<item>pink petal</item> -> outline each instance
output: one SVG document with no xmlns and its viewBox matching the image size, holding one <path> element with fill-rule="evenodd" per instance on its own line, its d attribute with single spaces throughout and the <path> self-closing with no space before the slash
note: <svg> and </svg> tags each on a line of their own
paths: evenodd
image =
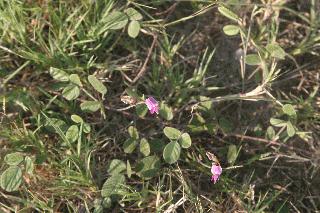
<svg viewBox="0 0 320 213">
<path fill-rule="evenodd" d="M 158 103 L 153 97 L 149 97 L 148 99 L 150 102 L 151 103 L 154 105 L 158 105 Z"/>
<path fill-rule="evenodd" d="M 149 98 L 145 100 L 145 104 L 146 104 L 149 110 L 151 110 L 153 106 L 153 105 Z"/>
<path fill-rule="evenodd" d="M 159 110 L 158 102 L 152 97 L 150 97 L 145 100 L 145 104 L 146 104 L 151 114 L 154 114 L 156 111 L 157 115 Z"/>
<path fill-rule="evenodd" d="M 154 105 L 154 113 L 155 111 L 157 115 L 159 112 L 159 108 L 157 104 L 155 107 Z"/>
<path fill-rule="evenodd" d="M 220 165 L 212 164 L 211 173 L 214 175 L 220 175 L 222 173 L 222 169 Z"/>
<path fill-rule="evenodd" d="M 219 175 L 214 175 L 211 177 L 211 181 L 215 182 L 214 183 L 214 184 L 218 181 L 219 177 Z"/>
<path fill-rule="evenodd" d="M 155 108 L 153 106 L 150 110 L 150 113 L 153 114 L 155 113 Z"/>
</svg>

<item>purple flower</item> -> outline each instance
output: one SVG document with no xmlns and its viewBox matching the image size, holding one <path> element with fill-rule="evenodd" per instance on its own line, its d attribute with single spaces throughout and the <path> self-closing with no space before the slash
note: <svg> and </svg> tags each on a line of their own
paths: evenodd
<svg viewBox="0 0 320 213">
<path fill-rule="evenodd" d="M 150 97 L 145 100 L 145 104 L 146 104 L 151 114 L 155 114 L 154 113 L 158 114 L 159 113 L 159 109 L 158 102 L 152 97 Z"/>
<path fill-rule="evenodd" d="M 211 181 L 215 182 L 213 183 L 215 184 L 219 178 L 220 174 L 221 176 L 222 170 L 222 169 L 220 165 L 218 164 L 213 163 L 212 165 L 211 172 L 213 174 L 211 178 Z"/>
</svg>

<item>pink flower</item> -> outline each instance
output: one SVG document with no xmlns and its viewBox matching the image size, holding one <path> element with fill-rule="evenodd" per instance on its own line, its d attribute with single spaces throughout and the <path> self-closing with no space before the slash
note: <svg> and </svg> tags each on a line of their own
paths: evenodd
<svg viewBox="0 0 320 213">
<path fill-rule="evenodd" d="M 155 114 L 154 113 L 158 114 L 159 113 L 159 109 L 158 102 L 152 97 L 150 97 L 145 100 L 145 104 L 146 104 L 151 114 Z"/>
<path fill-rule="evenodd" d="M 215 182 L 213 183 L 215 184 L 219 178 L 220 174 L 221 176 L 222 170 L 222 169 L 220 165 L 218 164 L 213 163 L 212 165 L 211 172 L 213 174 L 211 178 L 211 181 Z"/>
</svg>

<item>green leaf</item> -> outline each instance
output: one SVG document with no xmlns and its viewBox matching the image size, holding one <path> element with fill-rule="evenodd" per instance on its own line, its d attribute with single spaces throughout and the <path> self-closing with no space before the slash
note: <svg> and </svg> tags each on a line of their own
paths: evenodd
<svg viewBox="0 0 320 213">
<path fill-rule="evenodd" d="M 95 112 L 101 108 L 101 103 L 98 101 L 84 101 L 84 102 L 80 104 L 80 107 L 82 111 L 89 112 Z"/>
<path fill-rule="evenodd" d="M 182 148 L 189 148 L 191 145 L 192 141 L 190 135 L 187 133 L 183 133 L 179 139 L 180 145 L 181 143 Z"/>
<path fill-rule="evenodd" d="M 68 127 L 64 121 L 60 119 L 54 118 L 48 118 L 46 121 L 45 125 L 48 130 L 52 132 L 56 132 L 56 128 L 62 130 L 60 131 L 64 132 L 66 131 Z"/>
<path fill-rule="evenodd" d="M 126 166 L 127 172 L 127 176 L 130 178 L 132 174 L 132 170 L 131 165 L 128 159 L 127 161 L 127 165 Z"/>
<path fill-rule="evenodd" d="M 275 131 L 273 127 L 271 126 L 270 125 L 267 129 L 266 134 L 267 139 L 272 140 L 274 140 L 275 136 Z"/>
<path fill-rule="evenodd" d="M 132 21 L 129 23 L 128 30 L 128 35 L 133 38 L 136 38 L 139 34 L 141 27 L 140 28 L 140 23 L 137 21 Z"/>
<path fill-rule="evenodd" d="M 89 124 L 85 122 L 83 124 L 83 131 L 86 133 L 90 133 L 91 129 L 91 128 L 90 124 Z"/>
<path fill-rule="evenodd" d="M 103 206 L 101 205 L 95 205 L 95 207 L 93 213 L 103 213 Z"/>
<path fill-rule="evenodd" d="M 50 70 L 49 72 L 51 76 L 55 79 L 59 81 L 65 82 L 69 81 L 69 75 L 64 71 L 57 68 L 51 67 L 50 66 Z"/>
<path fill-rule="evenodd" d="M 80 78 L 78 74 L 71 74 L 69 77 L 70 82 L 75 83 L 73 84 L 77 84 L 76 85 L 81 87 L 82 85 Z"/>
<path fill-rule="evenodd" d="M 170 164 L 172 164 L 176 162 L 178 160 L 180 156 L 181 148 L 178 142 L 174 141 L 171 142 L 165 146 L 163 153 L 163 157 L 166 162 Z"/>
<path fill-rule="evenodd" d="M 107 179 L 105 183 L 103 184 L 101 192 L 103 198 L 104 197 L 109 197 L 113 195 L 116 195 L 122 192 L 124 181 L 125 183 L 125 179 L 124 175 L 120 174 L 115 174 L 117 175 L 113 175 Z"/>
<path fill-rule="evenodd" d="M 194 118 L 193 122 L 199 124 L 206 124 L 206 120 L 198 113 L 196 113 L 194 117 Z"/>
<path fill-rule="evenodd" d="M 294 127 L 290 121 L 288 122 L 287 123 L 287 133 L 289 137 L 290 137 L 294 136 L 296 132 Z"/>
<path fill-rule="evenodd" d="M 76 123 L 83 123 L 83 119 L 79 116 L 74 114 L 72 115 L 71 116 L 71 120 L 75 122 Z"/>
<path fill-rule="evenodd" d="M 160 168 L 160 159 L 155 155 L 153 156 L 149 156 L 144 158 L 138 163 L 136 168 L 137 174 L 141 177 L 146 178 L 150 178 L 156 176 Z"/>
<path fill-rule="evenodd" d="M 101 81 L 97 79 L 94 75 L 89 75 L 88 78 L 88 80 L 92 87 L 97 91 L 103 95 L 105 95 L 107 93 L 107 89 Z"/>
<path fill-rule="evenodd" d="M 147 114 L 148 110 L 147 106 L 144 104 L 139 104 L 137 105 L 136 106 L 136 112 L 139 117 L 143 117 Z"/>
<path fill-rule="evenodd" d="M 270 120 L 270 124 L 277 127 L 281 127 L 286 126 L 286 121 L 280 120 L 282 119 L 271 118 Z"/>
<path fill-rule="evenodd" d="M 5 162 L 9 165 L 16 165 L 20 164 L 23 160 L 24 158 L 22 154 L 23 153 L 18 152 L 14 152 L 16 153 L 11 153 L 6 155 L 4 159 Z"/>
<path fill-rule="evenodd" d="M 283 112 L 286 114 L 291 117 L 296 118 L 297 114 L 296 116 L 296 112 L 294 108 L 291 104 L 285 104 L 282 108 Z"/>
<path fill-rule="evenodd" d="M 270 56 L 281 59 L 284 59 L 286 54 L 284 50 L 277 44 L 273 43 L 275 44 L 268 44 L 266 47 L 267 51 L 272 55 Z"/>
<path fill-rule="evenodd" d="M 128 129 L 128 130 L 130 137 L 136 140 L 139 139 L 139 135 L 138 131 L 134 126 L 130 126 Z"/>
<path fill-rule="evenodd" d="M 80 90 L 78 86 L 70 84 L 71 85 L 66 86 L 62 92 L 63 97 L 70 101 L 71 100 L 73 100 L 77 98 L 80 94 Z"/>
<path fill-rule="evenodd" d="M 102 203 L 103 207 L 107 209 L 111 207 L 112 203 L 112 201 L 110 197 L 106 197 L 104 198 Z"/>
<path fill-rule="evenodd" d="M 134 21 L 140 20 L 144 17 L 139 12 L 133 8 L 127 8 L 124 12 L 128 15 L 130 20 L 136 20 Z"/>
<path fill-rule="evenodd" d="M 234 21 L 236 21 L 240 20 L 238 16 L 239 15 L 237 15 L 233 12 L 227 8 L 223 6 L 219 6 L 218 9 L 219 12 L 226 17 Z"/>
<path fill-rule="evenodd" d="M 202 110 L 207 111 L 211 110 L 212 106 L 212 102 L 211 98 L 204 96 L 200 96 L 200 105 Z"/>
<path fill-rule="evenodd" d="M 159 113 L 161 117 L 167 120 L 168 120 L 168 121 L 173 119 L 173 113 L 171 108 L 167 105 L 163 103 L 161 103 L 160 106 Z"/>
<path fill-rule="evenodd" d="M 163 130 L 164 134 L 170 139 L 175 140 L 179 139 L 181 135 L 181 132 L 177 129 L 170 127 L 165 127 Z"/>
<path fill-rule="evenodd" d="M 256 65 L 260 65 L 261 63 L 261 61 L 259 55 L 255 54 L 247 54 L 245 58 L 245 63 L 249 65 L 254 65 L 252 66 Z"/>
<path fill-rule="evenodd" d="M 16 166 L 11 166 L 3 172 L 0 178 L 0 182 L 1 188 L 8 192 L 17 191 L 22 182 L 22 172 L 20 168 Z"/>
<path fill-rule="evenodd" d="M 236 145 L 229 145 L 228 150 L 228 152 L 227 156 L 228 162 L 230 165 L 234 164 L 234 163 L 236 159 L 238 154 L 237 153 L 237 149 Z"/>
<path fill-rule="evenodd" d="M 100 31 L 99 30 L 99 34 L 105 31 L 106 30 L 110 29 L 114 30 L 121 29 L 125 27 L 128 21 L 127 15 L 123 13 L 118 11 L 115 11 L 107 16 L 103 21 L 104 25 Z"/>
<path fill-rule="evenodd" d="M 135 139 L 131 138 L 128 139 L 124 142 L 123 147 L 125 153 L 132 153 L 135 149 L 138 144 L 138 143 Z"/>
<path fill-rule="evenodd" d="M 69 127 L 66 133 L 66 138 L 67 138 L 69 142 L 73 143 L 74 142 L 78 139 L 79 133 L 79 129 L 77 125 L 73 125 Z"/>
<path fill-rule="evenodd" d="M 32 159 L 28 156 L 26 156 L 25 159 L 25 169 L 26 173 L 30 174 L 30 176 L 33 172 L 34 166 Z"/>
<path fill-rule="evenodd" d="M 126 165 L 122 160 L 116 159 L 112 159 L 107 168 L 107 172 L 111 175 L 114 175 L 119 174 L 123 171 L 126 170 Z"/>
<path fill-rule="evenodd" d="M 144 156 L 148 156 L 150 153 L 150 146 L 148 142 L 145 138 L 142 138 L 140 142 L 140 151 Z"/>
<path fill-rule="evenodd" d="M 226 35 L 231 36 L 237 35 L 240 31 L 240 28 L 238 26 L 234 25 L 227 25 L 223 27 L 223 30 Z"/>
</svg>

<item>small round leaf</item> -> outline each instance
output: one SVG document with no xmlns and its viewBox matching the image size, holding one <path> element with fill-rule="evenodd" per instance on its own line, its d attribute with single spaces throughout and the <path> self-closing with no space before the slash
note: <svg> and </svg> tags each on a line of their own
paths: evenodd
<svg viewBox="0 0 320 213">
<path fill-rule="evenodd" d="M 267 129 L 266 134 L 266 138 L 269 140 L 274 140 L 276 134 L 274 128 L 271 126 L 270 125 Z"/>
<path fill-rule="evenodd" d="M 80 94 L 80 90 L 78 86 L 70 84 L 71 85 L 66 86 L 62 92 L 63 97 L 70 101 L 71 100 L 73 100 L 77 98 Z"/>
<path fill-rule="evenodd" d="M 84 101 L 84 102 L 80 104 L 80 107 L 82 111 L 89 112 L 95 112 L 101 108 L 101 105 L 99 101 Z"/>
<path fill-rule="evenodd" d="M 74 114 L 75 115 L 71 115 L 71 120 L 75 122 L 76 123 L 83 123 L 83 119 L 79 116 Z"/>
<path fill-rule="evenodd" d="M 172 164 L 176 162 L 178 160 L 180 156 L 181 148 L 178 142 L 174 141 L 171 142 L 165 146 L 163 153 L 163 157 L 166 162 L 170 164 Z"/>
<path fill-rule="evenodd" d="M 231 36 L 237 35 L 240 31 L 240 28 L 238 26 L 234 25 L 227 25 L 223 27 L 223 30 L 226 35 Z"/>
<path fill-rule="evenodd" d="M 104 28 L 107 29 L 112 29 L 114 30 L 121 29 L 125 27 L 128 21 L 127 15 L 123 13 L 118 11 L 116 11 L 110 14 L 103 20 L 104 24 Z"/>
<path fill-rule="evenodd" d="M 4 159 L 7 164 L 12 165 L 16 165 L 20 164 L 23 160 L 24 159 L 22 154 L 18 152 L 14 152 L 16 153 L 11 153 L 6 155 Z"/>
<path fill-rule="evenodd" d="M 223 6 L 219 6 L 218 9 L 219 12 L 226 17 L 234 21 L 236 21 L 240 20 L 237 14 L 236 14 L 227 8 Z"/>
<path fill-rule="evenodd" d="M 136 107 L 136 112 L 139 117 L 143 117 L 147 114 L 148 110 L 147 106 L 144 104 L 138 104 Z"/>
<path fill-rule="evenodd" d="M 268 44 L 266 47 L 267 51 L 272 55 L 270 56 L 281 59 L 284 59 L 286 54 L 284 50 L 277 44 L 273 43 L 275 44 Z"/>
<path fill-rule="evenodd" d="M 22 182 L 22 172 L 20 168 L 16 166 L 11 166 L 2 173 L 0 181 L 1 188 L 2 188 L 6 191 L 10 192 L 18 190 L 18 189 Z"/>
<path fill-rule="evenodd" d="M 291 117 L 296 117 L 296 112 L 294 108 L 291 104 L 285 104 L 282 108 L 283 112 Z"/>
<path fill-rule="evenodd" d="M 134 126 L 130 126 L 128 129 L 129 134 L 131 138 L 136 139 L 136 140 L 139 139 L 139 135 L 138 131 Z"/>
<path fill-rule="evenodd" d="M 143 17 L 138 11 L 133 8 L 129 8 L 124 11 L 127 15 L 128 15 L 130 20 L 136 20 L 134 21 L 141 20 Z"/>
<path fill-rule="evenodd" d="M 166 136 L 170 139 L 175 140 L 179 139 L 180 135 L 181 137 L 181 132 L 177 129 L 170 127 L 165 127 L 163 131 Z"/>
<path fill-rule="evenodd" d="M 238 154 L 237 151 L 237 147 L 234 145 L 229 145 L 228 149 L 228 153 L 227 156 L 228 162 L 229 164 L 233 164 L 234 163 L 236 159 Z"/>
<path fill-rule="evenodd" d="M 180 145 L 181 143 L 182 148 L 189 148 L 191 145 L 192 141 L 190 135 L 187 133 L 183 133 L 179 139 Z"/>
<path fill-rule="evenodd" d="M 32 160 L 29 156 L 26 156 L 25 159 L 25 167 L 26 173 L 30 174 L 30 176 L 33 172 L 34 166 L 34 164 Z"/>
<path fill-rule="evenodd" d="M 80 78 L 78 74 L 71 74 L 69 77 L 70 82 L 71 82 L 79 86 L 83 86 L 82 85 Z"/>
<path fill-rule="evenodd" d="M 64 71 L 57 68 L 51 67 L 50 66 L 50 70 L 49 72 L 51 76 L 55 79 L 59 81 L 65 82 L 69 81 L 69 75 Z"/>
<path fill-rule="evenodd" d="M 125 153 L 132 153 L 135 149 L 138 143 L 135 139 L 131 138 L 128 139 L 124 142 L 123 147 Z"/>
<path fill-rule="evenodd" d="M 270 124 L 277 127 L 281 127 L 286 126 L 286 121 L 280 120 L 282 119 L 271 118 L 270 120 Z"/>
<path fill-rule="evenodd" d="M 259 65 L 261 64 L 261 60 L 259 56 L 260 55 L 254 54 L 247 54 L 245 58 L 245 62 L 246 64 L 254 66 L 255 65 Z"/>
<path fill-rule="evenodd" d="M 173 119 L 173 113 L 171 108 L 167 105 L 163 103 L 161 103 L 160 106 L 159 113 L 161 117 L 167 120 L 168 120 L 168 121 Z"/>
<path fill-rule="evenodd" d="M 145 138 L 142 138 L 140 142 L 140 151 L 144 156 L 148 156 L 150 153 L 150 146 L 148 142 Z"/>
<path fill-rule="evenodd" d="M 106 197 L 104 198 L 102 203 L 103 207 L 107 209 L 111 207 L 112 203 L 112 201 L 110 197 Z"/>
<path fill-rule="evenodd" d="M 107 168 L 108 173 L 112 175 L 118 174 L 125 170 L 126 170 L 126 165 L 122 160 L 114 159 L 110 162 L 110 163 Z"/>
<path fill-rule="evenodd" d="M 71 141 L 71 143 L 76 141 L 78 139 L 79 133 L 79 127 L 78 129 L 77 125 L 73 125 L 69 127 L 66 133 L 66 138 L 67 138 L 70 143 Z"/>
<path fill-rule="evenodd" d="M 94 75 L 89 75 L 88 78 L 88 80 L 92 87 L 97 91 L 103 95 L 105 95 L 107 93 L 107 89 L 101 81 L 97 79 Z"/>
<path fill-rule="evenodd" d="M 128 35 L 133 38 L 136 38 L 138 35 L 140 31 L 140 23 L 137 21 L 132 21 L 129 23 L 128 30 Z"/>
<path fill-rule="evenodd" d="M 287 133 L 289 137 L 290 137 L 294 136 L 296 132 L 294 127 L 290 121 L 288 122 L 287 123 Z"/>
<path fill-rule="evenodd" d="M 86 133 L 90 133 L 91 129 L 91 128 L 90 124 L 89 124 L 85 122 L 83 124 L 83 131 Z"/>
<path fill-rule="evenodd" d="M 103 198 L 104 197 L 110 197 L 110 196 L 119 194 L 122 190 L 125 179 L 124 175 L 120 174 L 115 174 L 117 175 L 113 175 L 107 179 L 105 183 L 103 184 L 101 192 Z"/>
</svg>

